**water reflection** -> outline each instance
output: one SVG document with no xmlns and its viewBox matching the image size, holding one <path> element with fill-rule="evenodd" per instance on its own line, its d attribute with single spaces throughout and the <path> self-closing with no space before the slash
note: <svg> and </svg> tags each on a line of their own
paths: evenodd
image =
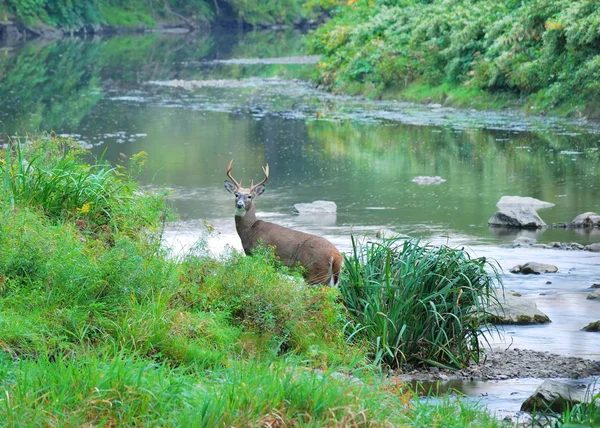
<svg viewBox="0 0 600 428">
<path fill-rule="evenodd" d="M 336 201 L 339 210 L 334 229 L 318 222 L 300 222 L 299 227 L 321 234 L 345 235 L 350 231 L 387 229 L 400 234 L 415 234 L 432 240 L 441 235 L 472 243 L 507 241 L 515 238 L 514 231 L 489 230 L 487 223 L 501 195 L 530 196 L 555 203 L 556 207 L 539 212 L 547 223 L 567 222 L 584 211 L 600 211 L 599 137 L 597 124 L 527 118 L 511 114 L 474 113 L 336 96 L 320 92 L 303 80 L 311 71 L 314 58 L 303 59 L 303 36 L 290 31 L 286 33 L 265 32 L 211 35 L 196 38 L 153 35 L 29 44 L 1 59 L 0 94 L 2 98 L 0 131 L 9 135 L 40 129 L 72 134 L 112 160 L 144 150 L 151 156 L 143 181 L 148 184 L 183 189 L 174 196 L 183 219 L 206 219 L 212 222 L 227 218 L 231 210 L 221 184 L 228 161 L 235 157 L 237 171 L 249 180 L 260 174 L 260 167 L 268 162 L 272 171 L 267 193 L 258 202 L 259 210 L 286 214 L 283 221 L 293 225 L 292 204 L 320 199 Z M 600 239 L 597 234 L 553 229 L 534 233 L 541 242 L 577 240 L 585 244 Z M 441 176 L 446 182 L 422 187 L 411 180 L 420 175 Z M 189 88 L 176 82 L 212 82 Z M 198 192 L 198 198 L 176 196 Z M 171 82 L 167 86 L 148 84 L 152 82 Z"/>
</svg>

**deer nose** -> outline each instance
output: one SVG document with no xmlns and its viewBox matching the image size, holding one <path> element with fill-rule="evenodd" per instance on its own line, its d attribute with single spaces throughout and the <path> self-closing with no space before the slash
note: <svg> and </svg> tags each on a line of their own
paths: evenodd
<svg viewBox="0 0 600 428">
<path fill-rule="evenodd" d="M 236 206 L 238 209 L 242 209 L 246 206 L 244 206 L 244 202 L 240 200 L 238 202 L 237 200 Z"/>
</svg>

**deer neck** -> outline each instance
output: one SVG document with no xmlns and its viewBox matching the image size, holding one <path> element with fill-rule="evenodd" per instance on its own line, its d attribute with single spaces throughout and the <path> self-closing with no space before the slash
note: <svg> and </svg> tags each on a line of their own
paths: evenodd
<svg viewBox="0 0 600 428">
<path fill-rule="evenodd" d="M 235 218 L 236 229 L 240 237 L 244 242 L 244 238 L 248 231 L 256 221 L 256 214 L 254 205 L 250 203 L 250 205 L 243 216 L 236 213 Z"/>
</svg>

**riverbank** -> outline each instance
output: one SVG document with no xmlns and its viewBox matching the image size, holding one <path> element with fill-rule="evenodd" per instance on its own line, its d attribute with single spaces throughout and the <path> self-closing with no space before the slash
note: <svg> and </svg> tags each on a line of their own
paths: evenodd
<svg viewBox="0 0 600 428">
<path fill-rule="evenodd" d="M 593 118 L 600 117 L 599 90 L 596 77 L 600 66 L 600 36 L 588 30 L 598 25 L 599 3 L 589 0 L 542 2 L 544 1 L 499 3 L 491 0 L 480 2 L 461 1 L 405 2 L 400 6 L 389 6 L 364 0 L 357 0 L 336 9 L 333 19 L 323 26 L 313 35 L 311 44 L 314 53 L 324 55 L 314 80 L 330 90 L 453 106 L 470 107 L 485 109 L 517 106 L 527 113 L 564 115 Z"/>
<path fill-rule="evenodd" d="M 78 0 L 72 0 L 67 7 L 57 0 L 56 5 L 48 5 L 29 1 L 17 2 L 8 0 L 0 3 L 0 42 L 11 43 L 15 41 L 40 37 L 45 38 L 55 38 L 67 35 L 105 34 L 151 32 L 180 32 L 207 31 L 214 26 L 239 28 L 274 29 L 283 29 L 291 27 L 312 27 L 324 19 L 324 11 L 318 4 L 306 8 L 301 0 L 287 0 L 277 3 L 262 1 L 250 3 L 235 0 L 227 1 L 198 1 L 181 4 L 167 0 L 159 2 L 132 0 L 124 4 L 114 4 L 109 0 L 98 1 L 91 4 Z"/>
<path fill-rule="evenodd" d="M 485 361 L 480 364 L 472 364 L 465 368 L 458 370 L 448 370 L 432 367 L 421 370 L 414 370 L 400 374 L 394 374 L 393 377 L 401 381 L 423 381 L 476 380 L 482 381 L 533 378 L 540 379 L 558 378 L 565 379 L 581 379 L 600 375 L 600 361 L 576 357 L 553 354 L 548 351 L 538 351 L 515 348 L 509 349 L 499 349 L 487 350 Z"/>
</svg>

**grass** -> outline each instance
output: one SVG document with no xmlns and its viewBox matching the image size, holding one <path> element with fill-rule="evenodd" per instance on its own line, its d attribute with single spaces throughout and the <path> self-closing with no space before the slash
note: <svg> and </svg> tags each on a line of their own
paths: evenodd
<svg viewBox="0 0 600 428">
<path fill-rule="evenodd" d="M 376 242 L 366 242 L 362 245 L 353 240 L 353 253 L 345 259 L 345 274 L 342 279 L 340 290 L 352 320 L 347 326 L 352 336 L 366 340 L 370 345 L 375 362 L 384 363 L 393 368 L 401 368 L 406 364 L 423 363 L 445 367 L 458 368 L 468 365 L 471 360 L 479 362 L 483 353 L 479 342 L 489 328 L 484 322 L 486 315 L 486 303 L 495 298 L 492 291 L 493 277 L 486 272 L 485 268 L 491 266 L 485 258 L 472 259 L 464 251 L 443 247 L 431 247 L 422 245 L 417 241 L 403 241 L 393 238 Z"/>
<path fill-rule="evenodd" d="M 407 385 L 390 385 L 370 358 L 369 338 L 356 342 L 344 336 L 344 326 L 353 325 L 338 289 L 306 286 L 298 273 L 283 267 L 268 247 L 250 258 L 234 251 L 217 259 L 208 257 L 201 244 L 180 259 L 171 258 L 161 243 L 161 230 L 169 214 L 164 193 L 142 193 L 134 179 L 146 156 L 140 153 L 113 167 L 93 158 L 70 140 L 44 135 L 12 142 L 1 154 L 0 172 L 0 376 L 0 426 L 41 425 L 79 426 L 84 425 L 250 426 L 433 426 L 448 420 L 451 426 L 498 426 L 491 416 L 464 401 L 420 402 Z"/>
</svg>

